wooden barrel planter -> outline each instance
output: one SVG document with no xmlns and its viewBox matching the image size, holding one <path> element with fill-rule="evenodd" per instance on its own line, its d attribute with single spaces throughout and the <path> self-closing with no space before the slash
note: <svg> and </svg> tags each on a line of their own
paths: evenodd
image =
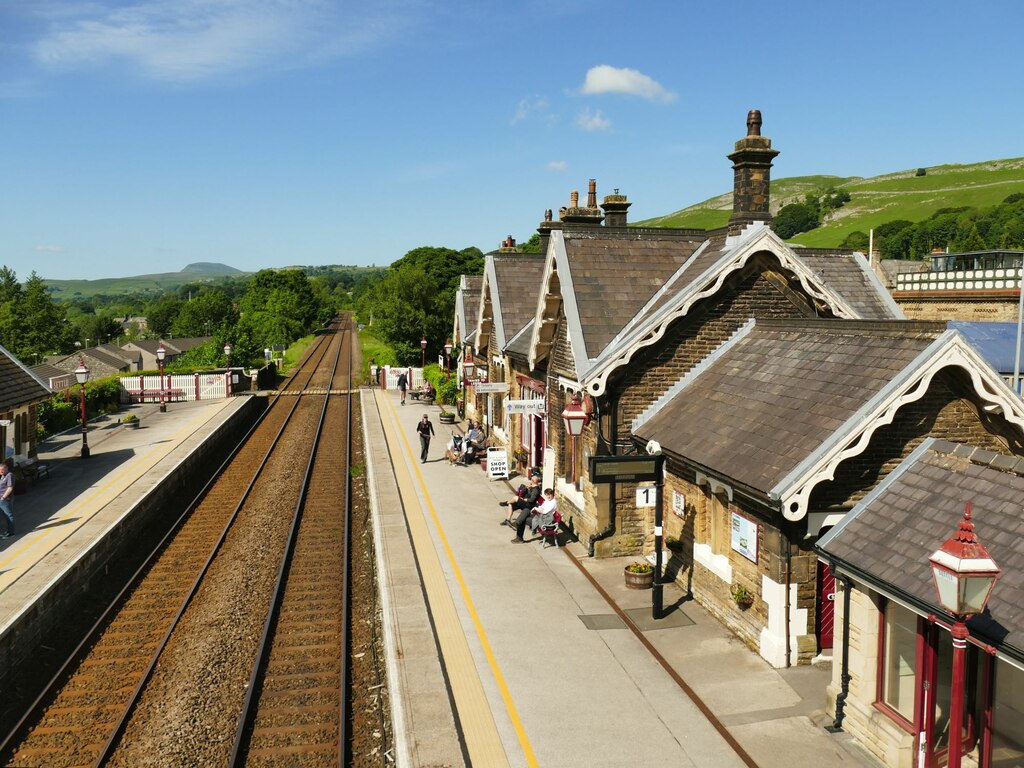
<svg viewBox="0 0 1024 768">
<path fill-rule="evenodd" d="M 455 420 L 455 413 L 446 413 L 444 412 L 439 415 L 439 422 L 443 424 L 454 424 Z"/>
<path fill-rule="evenodd" d="M 635 589 L 642 590 L 651 588 L 653 584 L 654 573 L 653 568 L 645 572 L 637 573 L 630 570 L 633 565 L 624 567 L 625 586 L 630 589 Z"/>
</svg>

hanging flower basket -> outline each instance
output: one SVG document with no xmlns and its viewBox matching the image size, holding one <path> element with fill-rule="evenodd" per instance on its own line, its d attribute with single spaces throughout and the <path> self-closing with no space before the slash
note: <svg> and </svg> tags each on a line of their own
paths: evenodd
<svg viewBox="0 0 1024 768">
<path fill-rule="evenodd" d="M 754 601 L 754 595 L 747 590 L 744 586 L 737 584 L 731 588 L 730 593 L 733 600 L 741 610 L 746 610 L 750 608 Z"/>
<path fill-rule="evenodd" d="M 638 562 L 625 566 L 624 570 L 625 586 L 630 589 L 648 589 L 652 587 L 654 575 L 654 568 L 650 563 L 642 562 Z"/>
</svg>

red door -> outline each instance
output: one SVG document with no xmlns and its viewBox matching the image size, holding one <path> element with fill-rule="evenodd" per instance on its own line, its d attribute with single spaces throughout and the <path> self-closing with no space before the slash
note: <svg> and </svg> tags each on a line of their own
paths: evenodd
<svg viewBox="0 0 1024 768">
<path fill-rule="evenodd" d="M 819 606 L 817 624 L 817 632 L 819 650 L 828 650 L 833 648 L 834 609 L 835 601 L 835 580 L 827 563 L 818 561 L 818 584 Z"/>
</svg>

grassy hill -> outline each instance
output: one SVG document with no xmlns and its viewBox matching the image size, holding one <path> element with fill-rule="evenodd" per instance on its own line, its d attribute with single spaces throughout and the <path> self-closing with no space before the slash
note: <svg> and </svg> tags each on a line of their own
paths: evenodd
<svg viewBox="0 0 1024 768">
<path fill-rule="evenodd" d="M 179 272 L 90 280 L 66 280 L 44 279 L 52 296 L 58 300 L 70 300 L 81 297 L 91 297 L 99 294 L 108 295 L 143 293 L 151 293 L 157 295 L 188 283 L 205 282 L 218 282 L 225 279 L 241 277 L 248 274 L 230 266 L 203 262 L 189 265 Z"/>
<path fill-rule="evenodd" d="M 772 213 L 788 203 L 801 202 L 806 193 L 829 187 L 841 187 L 851 193 L 851 200 L 828 219 L 821 227 L 794 237 L 790 242 L 812 247 L 837 247 L 853 230 L 865 232 L 886 222 L 902 218 L 916 223 L 927 218 L 938 209 L 959 206 L 986 207 L 998 204 L 1010 194 L 1024 191 L 1024 157 L 963 165 L 941 165 L 927 168 L 925 176 L 917 176 L 915 169 L 870 178 L 823 176 L 793 177 L 773 180 L 771 185 Z M 716 228 L 726 225 L 732 209 L 732 196 L 730 192 L 667 215 L 635 223 L 639 225 L 656 226 Z"/>
</svg>

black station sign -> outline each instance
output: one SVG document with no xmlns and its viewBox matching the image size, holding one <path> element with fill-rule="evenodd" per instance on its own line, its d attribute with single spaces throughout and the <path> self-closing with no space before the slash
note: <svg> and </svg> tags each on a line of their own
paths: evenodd
<svg viewBox="0 0 1024 768">
<path fill-rule="evenodd" d="M 664 460 L 664 456 L 648 456 L 635 455 L 631 456 L 595 456 L 590 458 L 589 473 L 589 481 L 596 484 L 606 484 L 624 482 L 653 482 L 662 479 L 662 465 Z"/>
</svg>

